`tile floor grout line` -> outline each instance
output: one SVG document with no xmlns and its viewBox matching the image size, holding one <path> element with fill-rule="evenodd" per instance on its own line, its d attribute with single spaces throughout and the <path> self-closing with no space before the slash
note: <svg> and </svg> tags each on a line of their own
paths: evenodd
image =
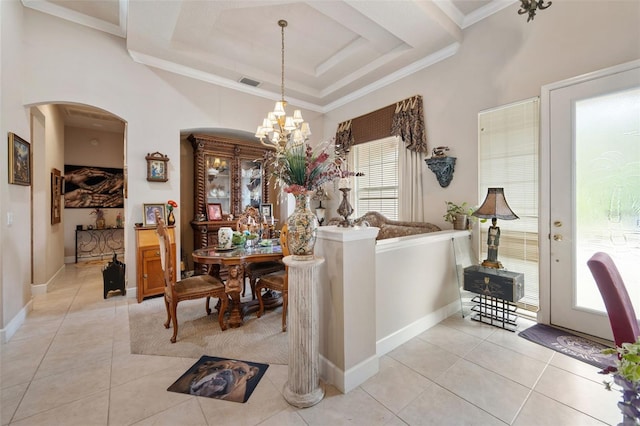
<svg viewBox="0 0 640 426">
<path fill-rule="evenodd" d="M 18 403 L 13 413 L 12 414 L 8 424 L 10 425 L 14 420 L 15 416 L 24 400 L 25 397 L 30 389 L 36 375 L 41 367 L 43 362 L 50 350 L 56 337 L 57 337 L 69 311 L 72 303 L 69 303 L 64 314 L 62 316 L 62 320 L 58 325 L 39 362 L 34 370 L 33 374 L 29 380 L 27 386 Z M 81 286 L 79 286 L 75 293 L 73 297 L 75 297 Z M 57 277 L 56 280 L 61 278 L 62 277 Z M 49 294 L 48 290 L 45 294 Z M 33 337 L 28 339 L 29 340 L 33 339 Z M 32 417 L 33 416 L 29 416 L 25 418 Z M 23 420 L 22 418 L 17 420 Z M 37 415 L 37 413 L 33 415 Z M 53 291 L 53 284 L 52 289 Z"/>
</svg>

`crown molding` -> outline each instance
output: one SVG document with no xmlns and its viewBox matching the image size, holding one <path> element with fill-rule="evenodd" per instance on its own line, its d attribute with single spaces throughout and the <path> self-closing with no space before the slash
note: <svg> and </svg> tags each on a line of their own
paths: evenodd
<svg viewBox="0 0 640 426">
<path fill-rule="evenodd" d="M 126 25 L 128 13 L 128 0 L 119 0 L 119 25 L 113 24 L 100 19 L 94 18 L 86 15 L 58 5 L 49 1 L 27 0 L 22 0 L 23 6 L 81 25 L 111 34 L 125 39 L 127 34 Z"/>
</svg>

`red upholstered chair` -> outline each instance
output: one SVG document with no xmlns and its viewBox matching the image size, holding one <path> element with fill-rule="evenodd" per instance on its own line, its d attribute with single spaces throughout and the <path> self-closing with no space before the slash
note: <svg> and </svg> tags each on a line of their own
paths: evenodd
<svg viewBox="0 0 640 426">
<path fill-rule="evenodd" d="M 608 254 L 601 252 L 596 252 L 587 263 L 596 282 L 605 304 L 613 333 L 616 346 L 620 347 L 624 343 L 633 343 L 640 335 L 640 327 L 636 318 L 635 312 L 621 276 L 614 262 Z"/>
</svg>

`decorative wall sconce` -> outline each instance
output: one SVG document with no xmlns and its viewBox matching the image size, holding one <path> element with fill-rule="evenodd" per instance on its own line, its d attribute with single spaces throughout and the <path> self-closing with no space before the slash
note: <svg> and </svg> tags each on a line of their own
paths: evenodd
<svg viewBox="0 0 640 426">
<path fill-rule="evenodd" d="M 546 0 L 521 0 L 521 7 L 518 11 L 518 14 L 522 15 L 523 14 L 528 14 L 527 22 L 533 20 L 536 14 L 536 9 L 543 10 L 551 6 L 552 2 L 550 0 L 545 6 L 544 1 Z"/>
<path fill-rule="evenodd" d="M 448 147 L 442 146 L 433 149 L 431 158 L 425 159 L 425 161 L 429 169 L 435 174 L 440 185 L 443 188 L 448 186 L 452 180 L 455 167 L 456 157 L 448 157 L 445 152 L 450 150 Z"/>
</svg>

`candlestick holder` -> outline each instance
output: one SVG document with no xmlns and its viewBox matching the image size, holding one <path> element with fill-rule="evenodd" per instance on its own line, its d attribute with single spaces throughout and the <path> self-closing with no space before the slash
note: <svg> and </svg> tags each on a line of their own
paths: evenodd
<svg viewBox="0 0 640 426">
<path fill-rule="evenodd" d="M 354 211 L 348 200 L 348 195 L 351 189 L 349 188 L 339 188 L 343 195 L 343 198 L 337 210 L 338 214 L 343 217 L 343 221 L 341 221 L 337 226 L 346 227 L 353 227 L 354 225 L 352 219 L 349 219 L 349 217 Z"/>
</svg>

